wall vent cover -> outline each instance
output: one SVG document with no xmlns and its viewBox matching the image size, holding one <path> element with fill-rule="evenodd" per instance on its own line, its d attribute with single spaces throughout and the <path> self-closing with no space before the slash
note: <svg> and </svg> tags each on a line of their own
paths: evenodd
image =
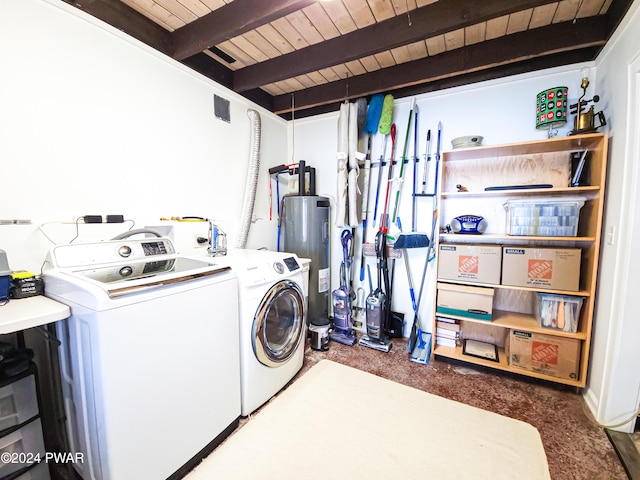
<svg viewBox="0 0 640 480">
<path fill-rule="evenodd" d="M 229 100 L 223 98 L 218 96 L 219 95 L 214 95 L 214 111 L 215 117 L 226 122 L 230 123 L 230 104 Z"/>
</svg>

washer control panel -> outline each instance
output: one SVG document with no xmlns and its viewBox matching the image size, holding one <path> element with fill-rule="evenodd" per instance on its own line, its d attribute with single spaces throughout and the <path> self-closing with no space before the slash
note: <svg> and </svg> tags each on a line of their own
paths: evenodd
<svg viewBox="0 0 640 480">
<path fill-rule="evenodd" d="M 175 254 L 175 249 L 170 239 L 166 238 L 147 238 L 143 239 L 132 239 L 109 241 L 94 243 L 61 245 L 54 247 L 50 253 L 51 266 L 60 267 L 74 267 L 88 265 L 113 263 L 125 260 L 130 261 Z"/>
</svg>

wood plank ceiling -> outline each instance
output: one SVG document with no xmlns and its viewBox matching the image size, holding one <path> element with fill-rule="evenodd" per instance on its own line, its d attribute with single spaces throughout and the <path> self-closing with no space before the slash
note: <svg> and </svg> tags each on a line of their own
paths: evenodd
<svg viewBox="0 0 640 480">
<path fill-rule="evenodd" d="M 381 93 L 392 93 L 397 97 L 418 94 L 464 84 L 562 65 L 592 60 L 606 43 L 631 4 L 631 0 L 201 0 L 64 0 L 121 30 L 284 117 L 299 117 L 336 110 L 340 101 Z"/>
</svg>

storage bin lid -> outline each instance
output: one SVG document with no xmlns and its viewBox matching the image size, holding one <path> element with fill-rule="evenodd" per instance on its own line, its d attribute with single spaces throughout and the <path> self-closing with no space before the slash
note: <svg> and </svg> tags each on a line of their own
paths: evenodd
<svg viewBox="0 0 640 480">
<path fill-rule="evenodd" d="M 542 204 L 559 204 L 563 205 L 574 204 L 581 208 L 587 199 L 585 197 L 575 196 L 568 197 L 564 196 L 562 197 L 540 197 L 524 199 L 512 199 L 506 200 L 504 204 L 505 208 L 509 208 L 517 206 L 524 206 Z"/>
</svg>

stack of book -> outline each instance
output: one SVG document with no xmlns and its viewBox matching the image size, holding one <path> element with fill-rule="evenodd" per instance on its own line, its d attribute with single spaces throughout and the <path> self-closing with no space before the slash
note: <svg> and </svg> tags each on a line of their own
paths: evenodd
<svg viewBox="0 0 640 480">
<path fill-rule="evenodd" d="M 436 319 L 436 344 L 439 345 L 455 348 L 461 344 L 460 333 L 460 325 L 456 320 L 438 316 Z"/>
</svg>

